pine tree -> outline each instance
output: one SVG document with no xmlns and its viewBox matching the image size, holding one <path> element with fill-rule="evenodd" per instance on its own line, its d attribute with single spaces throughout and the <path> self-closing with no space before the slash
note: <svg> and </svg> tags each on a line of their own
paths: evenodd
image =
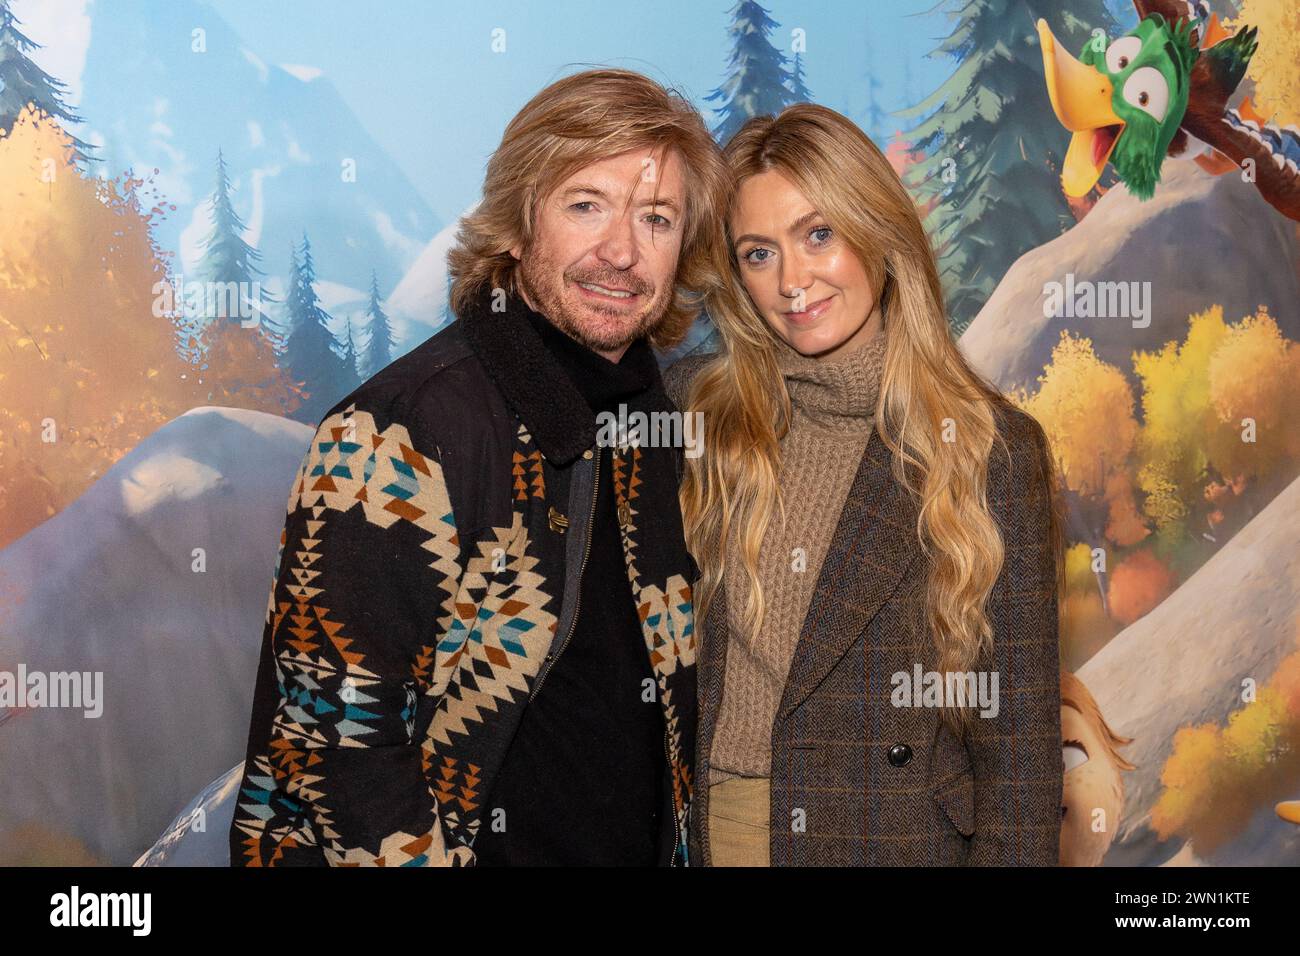
<svg viewBox="0 0 1300 956">
<path fill-rule="evenodd" d="M 790 75 L 790 89 L 793 102 L 814 102 L 814 96 L 807 87 L 805 81 L 801 53 L 795 52 L 793 59 L 793 64 Z"/>
<path fill-rule="evenodd" d="M 369 302 L 365 313 L 369 321 L 369 339 L 365 352 L 364 374 L 368 377 L 374 375 L 393 361 L 394 340 L 388 315 L 381 309 L 376 275 L 372 269 L 372 282 Z"/>
<path fill-rule="evenodd" d="M 287 305 L 289 295 L 297 282 L 300 270 L 296 245 L 290 241 L 290 267 L 288 279 L 285 286 L 284 297 L 281 309 L 268 311 L 262 315 L 261 322 L 263 332 L 272 345 L 283 366 L 291 328 L 291 318 Z"/>
<path fill-rule="evenodd" d="M 338 354 L 336 338 L 328 327 L 329 315 L 320 305 L 314 286 L 316 279 L 309 241 L 304 233 L 300 262 L 295 255 L 291 271 L 290 286 L 285 300 L 286 322 L 289 332 L 282 364 L 292 382 L 304 385 L 308 398 L 292 417 L 309 424 L 317 424 L 331 406 L 351 389 L 356 374 L 346 367 L 344 359 Z"/>
<path fill-rule="evenodd" d="M 756 0 L 740 0 L 731 11 L 733 20 L 728 32 L 734 39 L 734 48 L 729 61 L 730 74 L 724 83 L 706 96 L 707 100 L 721 103 L 716 111 L 723 116 L 713 133 L 717 141 L 724 145 L 747 120 L 758 115 L 776 115 L 793 102 L 793 95 L 787 85 L 786 58 L 767 38 L 777 24 Z"/>
<path fill-rule="evenodd" d="M 245 225 L 233 208 L 230 196 L 230 187 L 223 156 L 219 149 L 215 189 L 211 201 L 213 228 L 204 241 L 204 252 L 198 268 L 198 279 L 213 293 L 205 296 L 204 318 L 208 321 L 223 320 L 250 328 L 254 319 L 259 326 L 267 312 L 265 304 L 276 300 L 263 290 L 257 278 L 265 274 L 254 264 L 261 258 L 260 252 L 242 239 Z M 233 315 L 229 306 L 236 305 Z"/>
<path fill-rule="evenodd" d="M 64 104 L 63 99 L 67 93 L 66 84 L 41 70 L 27 55 L 31 50 L 43 48 L 16 29 L 19 22 L 10 10 L 10 0 L 0 0 L 0 130 L 7 135 L 24 108 L 30 104 L 54 118 L 70 123 L 81 123 L 82 119 Z M 96 147 L 67 133 L 73 147 L 72 158 L 78 165 L 99 160 L 87 154 Z"/>
<path fill-rule="evenodd" d="M 1095 26 L 1115 36 L 1114 24 L 1102 0 L 1073 0 L 1067 11 L 1049 0 L 953 0 L 950 15 L 957 22 L 950 36 L 930 55 L 950 55 L 957 63 L 951 77 L 925 101 L 900 113 L 910 117 L 934 109 L 912 132 L 914 147 L 928 156 L 907 177 L 922 203 L 935 203 L 925 223 L 937 250 L 950 320 L 956 335 L 961 333 L 978 312 L 1008 268 L 1020 255 L 1058 236 L 1075 222 L 1058 180 L 1067 138 L 1055 119 L 1047 94 L 1035 22 L 1045 18 L 1059 41 L 1072 51 L 1080 50 Z"/>
<path fill-rule="evenodd" d="M 886 146 L 883 145 L 890 132 L 884 128 L 887 113 L 879 106 L 878 95 L 881 85 L 878 79 L 869 35 L 864 41 L 866 49 L 866 76 L 867 106 L 865 115 L 866 131 L 870 138 L 883 150 Z"/>
<path fill-rule="evenodd" d="M 350 391 L 357 386 L 361 380 L 358 365 L 358 352 L 355 346 L 353 334 L 352 318 L 348 316 L 345 321 L 344 353 L 343 351 L 344 369 L 349 383 L 346 390 Z"/>
</svg>

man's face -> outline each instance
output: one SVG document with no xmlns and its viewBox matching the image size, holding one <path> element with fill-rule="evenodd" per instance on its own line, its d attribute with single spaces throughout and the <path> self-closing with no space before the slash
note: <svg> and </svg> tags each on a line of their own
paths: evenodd
<svg viewBox="0 0 1300 956">
<path fill-rule="evenodd" d="M 539 205 L 534 236 L 528 248 L 515 247 L 510 253 L 520 261 L 520 275 L 525 301 L 574 339 L 616 363 L 630 343 L 654 330 L 672 303 L 682 234 L 685 203 L 680 156 L 675 152 L 654 156 L 647 148 L 591 163 L 563 181 Z"/>
</svg>

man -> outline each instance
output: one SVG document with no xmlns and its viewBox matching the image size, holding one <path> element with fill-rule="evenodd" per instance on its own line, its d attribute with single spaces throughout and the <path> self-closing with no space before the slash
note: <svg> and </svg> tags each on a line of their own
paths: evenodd
<svg viewBox="0 0 1300 956">
<path fill-rule="evenodd" d="M 681 448 L 598 446 L 598 411 L 672 411 L 650 348 L 679 341 L 708 282 L 717 281 L 725 174 L 720 155 L 694 108 L 641 75 L 617 69 L 568 76 L 542 91 L 513 119 L 487 169 L 482 202 L 463 222 L 449 260 L 456 321 L 339 401 L 321 423 L 291 492 L 278 572 L 268 609 L 243 778 L 229 839 L 233 865 L 686 864 L 696 703 L 690 559 L 685 549 L 677 500 Z"/>
</svg>

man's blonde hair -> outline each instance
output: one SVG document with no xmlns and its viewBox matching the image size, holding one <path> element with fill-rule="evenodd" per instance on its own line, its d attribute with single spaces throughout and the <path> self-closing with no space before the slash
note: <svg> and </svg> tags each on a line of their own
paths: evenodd
<svg viewBox="0 0 1300 956">
<path fill-rule="evenodd" d="M 519 263 L 509 252 L 514 247 L 528 248 L 534 234 L 538 203 L 574 172 L 592 163 L 641 148 L 666 158 L 672 150 L 679 154 L 686 191 L 682 239 L 672 304 L 649 338 L 663 349 L 679 343 L 697 314 L 701 304 L 725 274 L 727 263 L 711 260 L 725 245 L 720 236 L 728 180 L 721 154 L 696 108 L 683 96 L 632 70 L 594 69 L 572 75 L 551 84 L 534 96 L 508 124 L 500 144 L 488 163 L 481 203 L 459 222 L 456 247 L 448 253 L 451 311 L 461 315 L 485 289 L 502 288 L 514 296 Z"/>
</svg>

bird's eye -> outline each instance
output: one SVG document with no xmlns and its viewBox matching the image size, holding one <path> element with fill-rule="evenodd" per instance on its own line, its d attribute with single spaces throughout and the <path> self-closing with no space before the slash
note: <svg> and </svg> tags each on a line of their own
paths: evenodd
<svg viewBox="0 0 1300 956">
<path fill-rule="evenodd" d="M 1124 83 L 1123 98 L 1129 104 L 1147 113 L 1158 123 L 1163 122 L 1167 109 L 1169 96 L 1167 81 L 1159 71 L 1151 67 L 1143 67 L 1133 72 Z"/>
<path fill-rule="evenodd" d="M 1086 750 L 1080 742 L 1070 740 L 1063 743 L 1063 758 L 1064 768 L 1066 772 L 1085 763 L 1090 759 Z"/>
<path fill-rule="evenodd" d="M 1141 51 L 1142 43 L 1137 36 L 1126 36 L 1116 40 L 1106 49 L 1106 65 L 1109 72 L 1113 74 L 1121 72 L 1129 66 Z"/>
</svg>

